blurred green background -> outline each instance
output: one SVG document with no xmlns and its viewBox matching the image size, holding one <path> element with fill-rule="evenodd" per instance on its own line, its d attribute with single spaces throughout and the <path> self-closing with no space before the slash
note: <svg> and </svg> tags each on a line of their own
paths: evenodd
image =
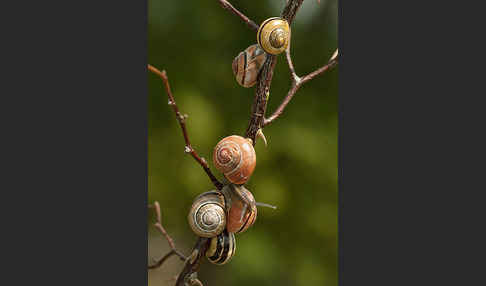
<svg viewBox="0 0 486 286">
<path fill-rule="evenodd" d="M 236 255 L 230 263 L 222 266 L 213 265 L 204 260 L 198 275 L 205 285 L 337 285 L 337 179 L 338 73 L 338 68 L 307 83 L 299 90 L 282 116 L 264 130 L 269 145 L 266 149 L 261 140 L 256 144 L 257 164 L 254 174 L 246 185 L 258 201 L 278 205 L 278 210 L 259 208 L 256 223 L 247 232 L 237 235 Z M 148 63 L 167 71 L 174 96 L 182 113 L 188 113 L 187 127 L 193 145 L 200 155 L 209 160 L 212 171 L 220 178 L 211 161 L 212 149 L 221 138 L 234 134 L 243 135 L 247 127 L 254 95 L 254 88 L 245 89 L 237 84 L 232 73 L 231 62 L 238 53 L 256 42 L 256 33 L 249 29 L 240 19 L 220 7 L 218 1 L 202 1 L 148 0 Z M 149 72 L 149 131 L 148 138 L 149 202 L 160 201 L 163 224 L 174 239 L 178 248 L 188 255 L 196 239 L 188 226 L 186 217 L 194 196 L 214 188 L 201 167 L 188 155 L 184 154 L 184 141 L 173 112 L 167 104 L 167 96 L 160 79 Z M 303 76 L 326 63 L 337 47 L 337 1 L 307 0 L 299 11 L 292 27 L 292 54 L 297 73 Z M 278 16 L 285 4 L 284 0 L 230 1 L 237 8 L 258 24 L 269 17 Z M 289 70 L 283 53 L 278 57 L 266 115 L 272 114 L 290 87 Z M 148 271 L 149 285 L 173 285 L 183 263 L 173 256 L 162 268 Z M 167 242 L 152 228 L 153 212 L 149 210 L 149 263 L 168 252 Z"/>
</svg>

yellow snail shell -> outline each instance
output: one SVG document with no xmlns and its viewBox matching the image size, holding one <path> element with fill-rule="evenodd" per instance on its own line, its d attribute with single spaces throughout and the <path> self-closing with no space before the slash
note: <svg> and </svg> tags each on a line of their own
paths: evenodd
<svg viewBox="0 0 486 286">
<path fill-rule="evenodd" d="M 276 55 L 281 53 L 286 50 L 290 40 L 290 28 L 288 23 L 286 20 L 279 17 L 274 17 L 266 20 L 261 24 L 258 30 L 257 35 L 257 41 L 261 48 L 266 52 L 270 54 Z"/>
</svg>

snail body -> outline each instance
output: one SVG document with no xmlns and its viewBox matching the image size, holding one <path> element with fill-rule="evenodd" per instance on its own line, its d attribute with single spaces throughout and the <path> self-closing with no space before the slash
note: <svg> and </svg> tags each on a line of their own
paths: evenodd
<svg viewBox="0 0 486 286">
<path fill-rule="evenodd" d="M 225 229 L 222 233 L 215 237 L 211 238 L 210 243 L 209 241 L 209 246 L 205 254 L 209 261 L 214 264 L 221 265 L 225 264 L 231 260 L 235 253 L 236 247 L 235 237 L 233 233 L 231 233 L 226 230 Z"/>
<path fill-rule="evenodd" d="M 215 147 L 213 153 L 213 162 L 215 166 L 231 183 L 238 184 L 243 184 L 247 182 L 254 170 L 256 165 L 256 153 L 250 140 L 237 135 L 234 135 L 223 138 Z"/>
<path fill-rule="evenodd" d="M 260 48 L 258 44 L 255 44 L 250 46 L 239 54 L 233 61 L 232 66 L 233 72 L 235 76 L 238 83 L 242 86 L 247 88 L 254 86 L 257 81 L 258 75 L 266 59 L 266 53 Z"/>
<path fill-rule="evenodd" d="M 261 48 L 266 52 L 270 54 L 276 55 L 282 53 L 287 47 L 290 41 L 290 28 L 288 23 L 285 19 L 278 17 L 274 17 L 266 20 L 261 24 L 258 30 L 257 35 L 257 41 Z"/>
<path fill-rule="evenodd" d="M 210 191 L 197 196 L 191 207 L 188 217 L 189 224 L 194 233 L 199 236 L 209 238 L 214 237 L 222 233 L 226 227 L 226 215 L 225 198 L 220 192 Z"/>
<path fill-rule="evenodd" d="M 256 202 L 252 193 L 243 186 L 228 184 L 221 191 L 224 195 L 226 202 L 227 215 L 226 228 L 229 233 L 240 233 L 245 231 L 254 224 L 257 216 L 257 211 Z"/>
</svg>

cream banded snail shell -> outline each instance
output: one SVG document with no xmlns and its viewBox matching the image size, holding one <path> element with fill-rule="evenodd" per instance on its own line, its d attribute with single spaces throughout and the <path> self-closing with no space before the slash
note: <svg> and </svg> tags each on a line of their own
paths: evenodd
<svg viewBox="0 0 486 286">
<path fill-rule="evenodd" d="M 214 264 L 222 265 L 230 261 L 232 257 L 233 257 L 235 253 L 236 247 L 235 237 L 233 233 L 229 233 L 226 229 L 222 233 L 215 237 L 211 238 L 210 243 L 209 241 L 209 246 L 205 254 L 209 261 Z"/>
<path fill-rule="evenodd" d="M 226 178 L 231 182 L 235 184 L 245 184 L 255 169 L 256 163 L 256 154 L 250 139 L 245 138 L 236 135 L 232 135 L 224 138 L 215 146 L 213 154 L 213 162 L 216 168 L 225 175 Z"/>
<path fill-rule="evenodd" d="M 226 227 L 226 219 L 225 198 L 221 193 L 214 191 L 207 192 L 200 195 L 194 200 L 188 216 L 189 225 L 195 234 L 201 237 L 211 238 L 221 234 Z"/>
<path fill-rule="evenodd" d="M 226 229 L 231 233 L 240 233 L 245 231 L 254 224 L 257 216 L 257 209 L 256 202 L 252 193 L 243 186 L 230 184 L 223 187 L 221 191 L 224 195 L 226 202 L 227 216 Z"/>
<path fill-rule="evenodd" d="M 270 54 L 276 55 L 282 53 L 287 47 L 289 43 L 290 39 L 290 28 L 288 23 L 285 19 L 278 17 L 274 17 L 266 20 L 261 24 L 258 30 L 257 35 L 257 41 L 261 48 L 266 52 Z"/>
<path fill-rule="evenodd" d="M 232 69 L 238 83 L 242 86 L 247 88 L 254 86 L 257 81 L 258 75 L 266 59 L 266 53 L 260 48 L 258 44 L 255 44 L 250 46 L 239 54 L 233 61 L 232 65 Z"/>
</svg>

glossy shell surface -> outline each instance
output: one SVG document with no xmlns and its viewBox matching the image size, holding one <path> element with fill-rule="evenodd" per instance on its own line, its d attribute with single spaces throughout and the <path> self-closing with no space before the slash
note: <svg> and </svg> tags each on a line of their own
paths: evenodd
<svg viewBox="0 0 486 286">
<path fill-rule="evenodd" d="M 256 202 L 252 193 L 243 186 L 228 185 L 224 187 L 222 191 L 225 196 L 227 203 L 227 227 L 228 232 L 233 233 L 240 233 L 245 231 L 254 224 L 257 216 L 257 211 Z"/>
<path fill-rule="evenodd" d="M 226 213 L 224 196 L 220 193 L 215 191 L 207 192 L 200 195 L 195 199 L 188 215 L 188 221 L 191 228 L 196 235 L 209 238 L 214 237 L 222 233 L 226 226 Z"/>
<path fill-rule="evenodd" d="M 216 237 L 212 238 L 209 243 L 209 246 L 206 252 L 206 256 L 210 262 L 214 264 L 221 265 L 225 264 L 231 260 L 235 253 L 236 247 L 235 237 L 233 233 L 230 233 L 226 230 Z"/>
<path fill-rule="evenodd" d="M 287 21 L 283 19 L 278 17 L 274 17 L 266 20 L 261 24 L 257 33 L 257 41 L 261 48 L 266 52 L 270 54 L 276 55 L 282 53 L 287 47 L 289 43 L 290 39 L 290 29 L 289 25 Z"/>
<path fill-rule="evenodd" d="M 232 67 L 233 73 L 238 83 L 242 86 L 248 88 L 254 86 L 257 81 L 258 75 L 266 59 L 266 53 L 260 48 L 258 44 L 256 44 L 249 47 L 243 51 L 233 60 Z"/>
<path fill-rule="evenodd" d="M 234 135 L 223 138 L 215 147 L 213 153 L 213 162 L 216 168 L 225 175 L 226 178 L 231 182 L 235 184 L 243 184 L 247 182 L 254 170 L 256 165 L 256 154 L 250 140 L 237 135 Z"/>
</svg>

